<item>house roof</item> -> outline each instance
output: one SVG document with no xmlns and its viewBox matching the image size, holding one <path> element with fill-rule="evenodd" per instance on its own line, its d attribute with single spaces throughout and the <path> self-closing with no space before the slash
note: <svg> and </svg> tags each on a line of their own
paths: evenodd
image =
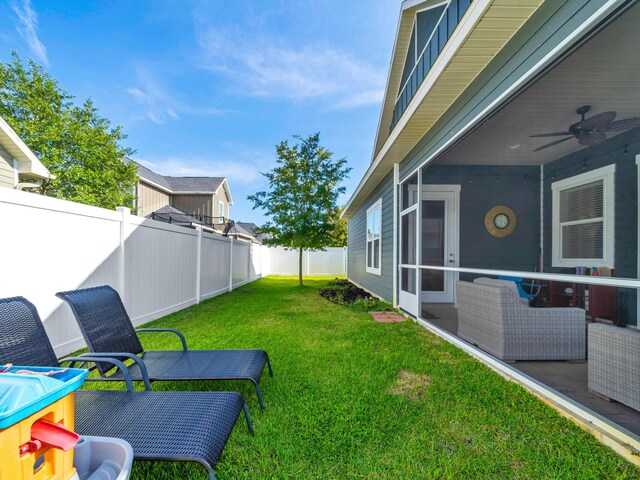
<svg viewBox="0 0 640 480">
<path fill-rule="evenodd" d="M 266 239 L 270 238 L 270 234 L 259 233 L 255 233 L 259 228 L 255 223 L 249 222 L 235 222 L 235 224 L 240 226 L 252 236 L 261 242 Z"/>
<path fill-rule="evenodd" d="M 18 172 L 22 175 L 26 177 L 49 179 L 55 178 L 41 162 L 36 156 L 1 116 L 0 119 L 0 145 L 14 158 L 19 161 L 18 168 Z"/>
<path fill-rule="evenodd" d="M 194 192 L 201 193 L 214 193 L 218 190 L 225 180 L 225 177 L 176 177 L 166 176 L 165 179 L 174 193 L 190 193 Z"/>
<path fill-rule="evenodd" d="M 148 181 L 167 190 L 171 190 L 171 187 L 165 177 L 161 175 L 156 173 L 140 164 L 135 162 L 138 168 L 138 176 L 143 179 Z"/>
<path fill-rule="evenodd" d="M 132 160 L 126 159 L 135 163 L 138 168 L 138 176 L 144 181 L 173 194 L 215 194 L 222 186 L 225 191 L 230 205 L 233 201 L 226 177 L 185 177 L 163 176 Z"/>
<path fill-rule="evenodd" d="M 531 0 L 520 4 L 515 8 L 507 3 L 490 0 L 476 0 L 471 3 L 421 82 L 419 82 L 414 93 L 396 124 L 392 127 L 392 119 L 416 12 L 425 7 L 437 3 L 432 0 L 407 0 L 402 4 L 394 48 L 370 166 L 349 200 L 342 215 L 348 219 L 393 167 L 395 163 L 401 162 L 484 69 L 512 37 L 535 12 L 544 0 Z M 448 9 L 456 2 L 451 2 Z"/>
</svg>

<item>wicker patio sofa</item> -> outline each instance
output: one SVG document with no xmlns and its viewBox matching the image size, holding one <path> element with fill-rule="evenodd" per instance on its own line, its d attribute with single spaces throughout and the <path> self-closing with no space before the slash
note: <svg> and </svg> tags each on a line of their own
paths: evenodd
<svg viewBox="0 0 640 480">
<path fill-rule="evenodd" d="M 458 309 L 458 336 L 475 345 L 500 359 L 508 361 L 527 360 L 585 360 L 585 310 L 577 308 L 533 308 L 522 302 L 518 295 L 516 286 L 510 287 L 497 281 L 482 283 L 474 283 L 459 281 L 456 286 Z"/>
</svg>

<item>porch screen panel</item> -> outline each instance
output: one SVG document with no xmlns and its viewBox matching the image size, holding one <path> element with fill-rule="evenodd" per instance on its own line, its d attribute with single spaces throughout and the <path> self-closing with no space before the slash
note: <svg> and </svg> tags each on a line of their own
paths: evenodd
<svg viewBox="0 0 640 480">
<path fill-rule="evenodd" d="M 413 211 L 402 216 L 401 226 L 402 234 L 401 264 L 416 265 L 416 211 Z"/>
<path fill-rule="evenodd" d="M 560 222 L 562 241 L 562 257 L 568 259 L 594 259 L 603 258 L 604 254 L 604 189 L 603 180 L 593 182 L 560 191 Z"/>
<path fill-rule="evenodd" d="M 402 184 L 402 211 L 416 204 L 418 200 L 418 181 L 417 174 L 415 174 L 407 180 Z"/>
<path fill-rule="evenodd" d="M 426 200 L 422 202 L 422 244 L 421 261 L 422 265 L 444 266 L 445 257 L 445 201 L 436 200 Z M 426 270 L 422 269 L 422 291 L 444 291 L 444 271 Z"/>
</svg>

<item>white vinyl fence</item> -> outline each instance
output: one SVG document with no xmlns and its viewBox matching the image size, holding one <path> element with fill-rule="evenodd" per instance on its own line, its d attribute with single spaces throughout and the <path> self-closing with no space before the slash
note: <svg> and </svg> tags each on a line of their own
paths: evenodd
<svg viewBox="0 0 640 480">
<path fill-rule="evenodd" d="M 330 247 L 323 251 L 307 251 L 303 252 L 303 260 L 302 271 L 304 276 L 346 276 L 346 267 L 347 251 L 346 247 Z M 271 275 L 280 275 L 285 276 L 298 275 L 299 265 L 299 252 L 296 250 L 289 250 L 279 247 L 273 247 L 263 250 L 263 271 L 267 272 Z"/>
<path fill-rule="evenodd" d="M 0 297 L 24 296 L 36 305 L 57 353 L 61 356 L 84 346 L 84 341 L 68 307 L 55 297 L 55 292 L 104 284 L 109 284 L 118 290 L 135 325 L 139 325 L 230 290 L 260 277 L 261 254 L 259 245 L 133 216 L 125 209 L 111 211 L 0 187 L 1 250 L 0 265 Z"/>
<path fill-rule="evenodd" d="M 106 284 L 118 289 L 134 325 L 139 325 L 231 290 L 270 273 L 292 275 L 297 274 L 297 260 L 292 264 L 296 267 L 290 271 L 289 257 L 295 254 L 217 235 L 133 216 L 125 208 L 112 211 L 0 187 L 0 298 L 22 295 L 35 304 L 58 355 L 63 355 L 84 347 L 84 341 L 69 308 L 55 296 L 55 292 Z M 305 275 L 344 275 L 344 254 L 330 249 L 326 252 L 306 252 Z"/>
</svg>

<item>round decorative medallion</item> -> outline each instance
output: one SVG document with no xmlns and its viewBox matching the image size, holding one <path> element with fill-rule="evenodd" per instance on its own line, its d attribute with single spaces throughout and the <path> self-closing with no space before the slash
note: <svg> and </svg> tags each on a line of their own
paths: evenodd
<svg viewBox="0 0 640 480">
<path fill-rule="evenodd" d="M 507 206 L 500 205 L 492 208 L 485 214 L 485 226 L 488 232 L 492 235 L 499 238 L 508 236 L 513 232 L 516 226 L 516 214 Z"/>
</svg>

